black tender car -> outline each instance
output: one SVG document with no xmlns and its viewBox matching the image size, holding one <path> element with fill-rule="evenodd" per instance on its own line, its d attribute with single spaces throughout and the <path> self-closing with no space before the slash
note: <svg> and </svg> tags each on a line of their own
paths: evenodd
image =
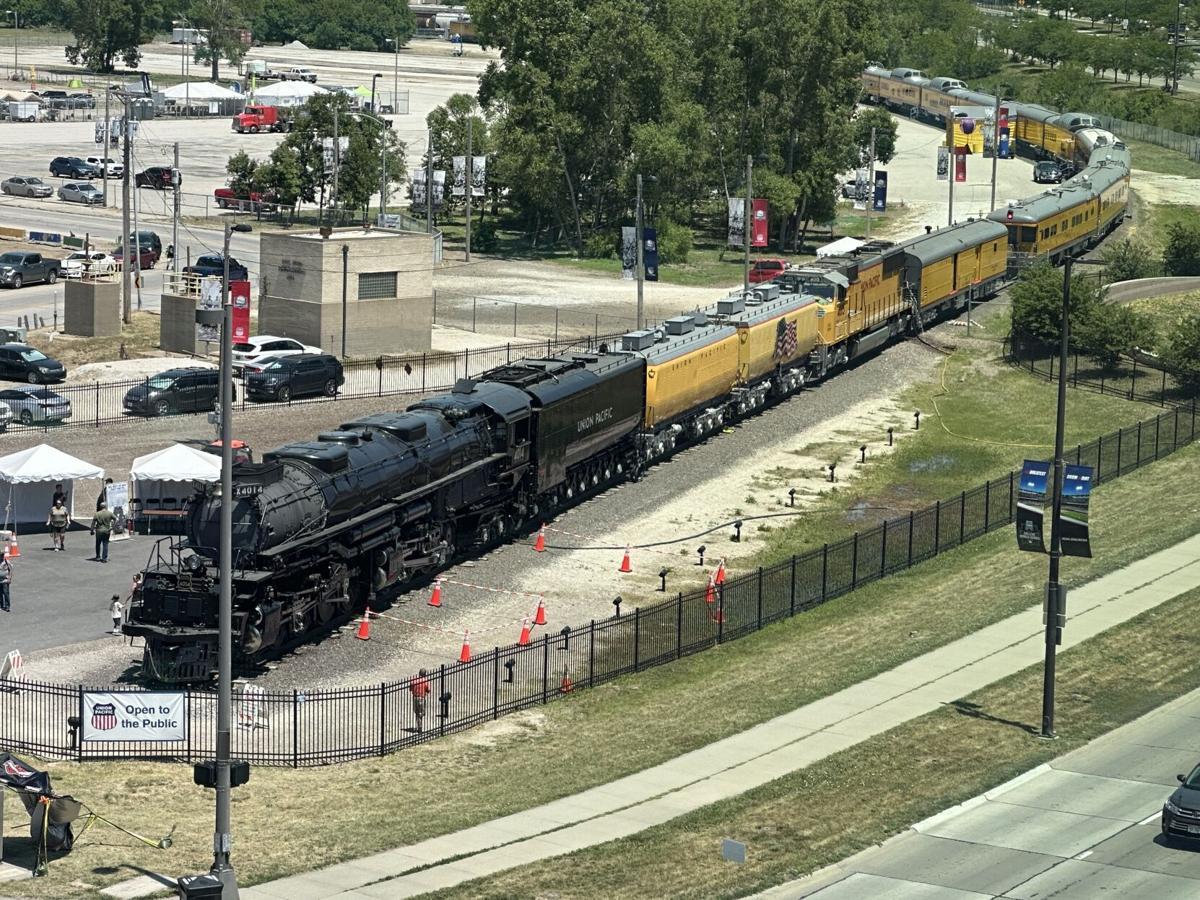
<svg viewBox="0 0 1200 900">
<path fill-rule="evenodd" d="M 82 159 L 77 157 L 56 157 L 50 162 L 49 169 L 51 175 L 75 179 L 88 179 L 101 176 L 99 170 Z"/>
<path fill-rule="evenodd" d="M 0 346 L 0 378 L 24 381 L 35 384 L 64 381 L 66 375 L 65 366 L 59 361 L 46 356 L 38 350 L 26 344 L 18 343 L 7 343 Z"/>
<path fill-rule="evenodd" d="M 195 263 L 186 267 L 182 270 L 185 275 L 204 276 L 224 276 L 224 258 L 219 254 L 208 254 L 198 257 Z M 248 269 L 231 256 L 229 271 L 229 277 L 231 281 L 248 280 Z"/>
<path fill-rule="evenodd" d="M 248 374 L 245 378 L 246 397 L 256 400 L 276 400 L 285 402 L 296 396 L 321 393 L 333 397 L 344 382 L 343 368 L 335 356 L 327 354 L 298 354 L 293 356 L 280 357 L 266 365 L 262 371 Z"/>
<path fill-rule="evenodd" d="M 135 187 L 145 187 L 160 190 L 170 190 L 172 186 L 171 167 L 152 166 L 135 175 Z"/>
<path fill-rule="evenodd" d="M 150 378 L 130 389 L 124 397 L 123 406 L 126 411 L 134 415 L 162 416 L 171 414 L 213 410 L 219 398 L 219 374 L 217 369 L 200 367 L 182 367 L 165 371 Z"/>
</svg>

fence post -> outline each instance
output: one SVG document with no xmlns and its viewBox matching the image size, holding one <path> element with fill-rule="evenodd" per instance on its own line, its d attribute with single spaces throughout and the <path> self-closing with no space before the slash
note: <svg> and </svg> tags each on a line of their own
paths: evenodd
<svg viewBox="0 0 1200 900">
<path fill-rule="evenodd" d="M 1093 484 L 1098 485 L 1102 479 L 1103 453 L 1103 435 L 1100 435 L 1097 440 L 1097 451 L 1095 471 L 1093 477 Z"/>
<path fill-rule="evenodd" d="M 639 668 L 639 654 L 640 632 L 640 607 L 635 607 L 634 626 L 633 659 L 634 673 L 638 672 Z"/>
<path fill-rule="evenodd" d="M 543 635 L 543 683 L 542 696 L 543 704 L 548 702 L 549 655 L 549 633 Z"/>
<path fill-rule="evenodd" d="M 823 547 L 822 564 L 821 589 L 821 599 L 824 603 L 827 598 L 827 581 L 828 559 L 828 552 L 829 546 L 826 542 Z"/>
<path fill-rule="evenodd" d="M 500 677 L 499 676 L 499 658 L 500 652 L 499 647 L 495 647 L 493 651 L 493 720 L 498 719 L 498 701 Z"/>
<path fill-rule="evenodd" d="M 859 534 L 857 531 L 853 534 L 852 551 L 852 574 L 851 591 L 855 590 L 857 586 L 857 568 L 858 556 Z"/>
<path fill-rule="evenodd" d="M 1077 443 L 1076 454 L 1076 465 L 1081 465 L 1082 449 L 1082 445 Z"/>
<path fill-rule="evenodd" d="M 940 553 L 940 499 L 935 504 L 935 556 Z"/>
<path fill-rule="evenodd" d="M 762 626 L 763 587 L 763 567 L 759 565 L 757 573 L 757 630 L 761 630 Z"/>
<path fill-rule="evenodd" d="M 1117 434 L 1117 442 L 1116 465 L 1115 476 L 1119 477 L 1121 473 L 1121 457 L 1123 432 L 1123 428 L 1119 428 Z"/>
<path fill-rule="evenodd" d="M 1137 364 L 1137 357 L 1135 355 L 1132 360 L 1132 372 L 1130 382 L 1129 399 L 1133 401 L 1136 390 Z"/>
<path fill-rule="evenodd" d="M 595 640 L 596 620 L 592 619 L 590 624 L 589 633 L 589 667 L 588 684 L 590 688 L 594 685 Z"/>
<path fill-rule="evenodd" d="M 988 533 L 990 526 L 990 486 L 991 482 L 990 479 L 985 483 L 985 499 L 984 522 L 984 534 Z"/>
<path fill-rule="evenodd" d="M 1014 515 L 1014 510 L 1013 506 L 1014 500 L 1014 489 L 1015 473 L 1010 470 L 1009 477 L 1008 504 L 1008 511 L 1006 523 L 1013 521 Z"/>
<path fill-rule="evenodd" d="M 1156 415 L 1155 422 L 1154 454 L 1153 459 L 1157 460 L 1159 456 L 1159 451 L 1160 437 L 1159 439 L 1161 417 Z"/>
<path fill-rule="evenodd" d="M 790 562 L 790 567 L 789 616 L 794 616 L 795 612 L 796 586 L 796 555 L 792 554 Z"/>
<path fill-rule="evenodd" d="M 441 697 L 445 692 L 445 687 L 444 682 L 446 665 L 442 664 L 439 670 L 439 677 L 438 681 L 439 687 L 438 693 L 439 711 L 440 713 Z M 439 735 L 443 736 L 445 735 L 447 720 L 449 718 L 447 709 L 447 716 L 439 716 L 440 721 L 439 728 Z"/>
<path fill-rule="evenodd" d="M 472 332 L 476 332 L 477 301 L 477 297 L 473 296 L 472 299 Z"/>
<path fill-rule="evenodd" d="M 960 495 L 960 546 L 964 543 L 965 535 L 965 490 Z"/>
<path fill-rule="evenodd" d="M 293 688 L 293 726 L 292 731 L 293 755 L 293 768 L 298 768 L 299 742 L 299 717 L 300 707 L 298 699 L 298 690 Z"/>
<path fill-rule="evenodd" d="M 679 592 L 677 596 L 676 627 L 677 627 L 677 644 L 676 653 L 677 659 L 681 658 L 682 652 L 682 615 L 683 593 Z"/>
<path fill-rule="evenodd" d="M 99 428 L 100 420 L 99 412 L 100 408 L 100 383 L 98 380 L 95 384 L 95 427 Z"/>
<path fill-rule="evenodd" d="M 1174 407 L 1174 425 L 1173 429 L 1172 452 L 1178 449 L 1179 442 L 1178 439 L 1178 433 L 1179 427 L 1178 423 L 1179 417 L 1179 411 L 1178 407 Z"/>
<path fill-rule="evenodd" d="M 718 606 L 717 621 L 718 627 L 717 644 L 723 643 L 724 607 L 725 583 L 718 586 L 717 598 Z"/>
<path fill-rule="evenodd" d="M 1167 373 L 1165 369 L 1162 372 L 1162 382 L 1160 392 L 1160 406 L 1165 408 L 1166 402 L 1165 396 L 1166 390 Z"/>
<path fill-rule="evenodd" d="M 882 578 L 886 575 L 887 538 L 888 528 L 888 520 L 886 519 L 882 523 L 881 546 L 881 557 L 879 578 Z"/>
<path fill-rule="evenodd" d="M 915 525 L 915 515 L 914 511 L 910 511 L 908 526 L 907 568 L 911 568 L 913 561 L 913 545 Z"/>
<path fill-rule="evenodd" d="M 378 369 L 378 396 L 382 396 L 383 374 L 384 364 L 381 356 L 379 368 Z"/>
<path fill-rule="evenodd" d="M 379 756 L 385 756 L 386 732 L 386 682 L 380 682 L 380 716 L 379 720 L 380 724 Z"/>
<path fill-rule="evenodd" d="M 422 353 L 422 354 L 421 368 L 422 372 L 422 392 L 424 392 L 426 388 L 427 357 L 427 353 Z"/>
</svg>

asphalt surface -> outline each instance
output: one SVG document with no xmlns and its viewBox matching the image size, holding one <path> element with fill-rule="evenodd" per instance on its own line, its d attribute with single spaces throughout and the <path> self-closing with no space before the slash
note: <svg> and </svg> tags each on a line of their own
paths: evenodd
<svg viewBox="0 0 1200 900">
<path fill-rule="evenodd" d="M 989 897 L 1010 900 L 1092 900 L 1105 897 L 1181 900 L 1200 896 L 1200 841 L 1187 845 L 1165 842 L 1160 832 L 1161 805 L 1177 786 L 1176 774 L 1189 772 L 1197 761 L 1197 724 L 1200 720 L 1200 692 L 1195 692 L 997 789 L 920 823 L 900 836 L 807 879 L 766 891 L 761 897 L 776 900 L 807 897 L 819 900 L 984 900 Z"/>
</svg>

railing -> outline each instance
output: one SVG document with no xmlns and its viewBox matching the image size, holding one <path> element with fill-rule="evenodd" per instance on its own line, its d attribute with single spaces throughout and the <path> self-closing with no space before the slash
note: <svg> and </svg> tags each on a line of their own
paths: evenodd
<svg viewBox="0 0 1200 900">
<path fill-rule="evenodd" d="M 380 755 L 456 731 L 715 646 L 810 609 L 1012 523 L 1018 478 L 1011 474 L 821 548 L 729 580 L 712 594 L 698 591 L 608 618 L 589 622 L 528 644 L 497 647 L 467 662 L 441 666 L 429 676 L 430 693 L 423 731 L 419 731 L 407 679 L 356 688 L 318 691 L 271 691 L 238 698 L 232 753 L 258 765 L 310 766 Z M 80 715 L 82 686 L 0 682 L 0 747 L 49 759 L 160 758 L 190 760 L 212 757 L 216 739 L 216 695 L 206 690 L 186 691 L 187 740 L 156 744 L 80 743 L 68 728 L 68 718 Z M 1195 402 L 1175 405 L 1155 418 L 1068 450 L 1068 461 L 1094 467 L 1094 483 L 1100 484 L 1155 461 L 1192 442 L 1198 433 Z"/>
</svg>

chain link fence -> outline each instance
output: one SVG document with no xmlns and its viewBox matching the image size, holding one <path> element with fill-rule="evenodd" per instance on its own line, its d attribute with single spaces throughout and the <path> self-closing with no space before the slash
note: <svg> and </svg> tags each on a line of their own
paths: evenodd
<svg viewBox="0 0 1200 900">
<path fill-rule="evenodd" d="M 593 312 L 587 305 L 560 299 L 544 298 L 536 303 L 436 290 L 434 301 L 434 324 L 470 331 L 490 334 L 548 338 L 554 340 L 590 337 L 597 339 L 605 335 L 621 334 L 636 328 L 636 316 Z"/>
<path fill-rule="evenodd" d="M 1123 138 L 1129 138 L 1160 146 L 1184 154 L 1194 161 L 1200 162 L 1200 138 L 1152 125 L 1125 121 L 1108 116 L 1101 115 L 1097 117 L 1103 127 Z"/>
</svg>

